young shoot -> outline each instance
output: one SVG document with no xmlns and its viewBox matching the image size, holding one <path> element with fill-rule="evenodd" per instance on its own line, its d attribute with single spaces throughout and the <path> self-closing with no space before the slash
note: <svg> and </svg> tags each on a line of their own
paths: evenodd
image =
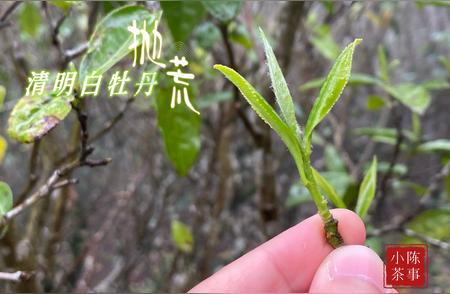
<svg viewBox="0 0 450 294">
<path fill-rule="evenodd" d="M 278 134 L 288 149 L 294 160 L 301 180 L 309 192 L 317 208 L 324 225 L 326 241 L 335 249 L 344 243 L 338 229 L 338 222 L 333 217 L 328 207 L 327 199 L 322 195 L 321 191 L 327 194 L 328 198 L 338 207 L 345 208 L 345 204 L 325 178 L 320 175 L 311 164 L 310 156 L 312 151 L 311 140 L 314 129 L 325 117 L 339 98 L 351 74 L 352 59 L 355 47 L 360 43 L 362 39 L 356 39 L 343 50 L 332 67 L 323 85 L 308 117 L 304 131 L 297 121 L 293 100 L 282 72 L 271 47 L 262 30 L 260 32 L 264 46 L 271 80 L 277 103 L 281 111 L 281 118 L 272 107 L 255 89 L 249 82 L 233 69 L 223 65 L 216 64 L 214 68 L 218 70 L 237 87 L 256 113 Z"/>
</svg>

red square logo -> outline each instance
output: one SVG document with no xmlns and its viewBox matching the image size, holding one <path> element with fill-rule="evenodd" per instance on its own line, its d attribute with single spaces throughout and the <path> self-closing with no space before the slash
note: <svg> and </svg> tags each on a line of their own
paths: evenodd
<svg viewBox="0 0 450 294">
<path fill-rule="evenodd" d="M 424 288 L 428 286 L 428 249 L 426 244 L 389 244 L 385 246 L 385 260 L 384 281 L 384 285 L 386 288 L 399 287 L 405 287 Z"/>
</svg>

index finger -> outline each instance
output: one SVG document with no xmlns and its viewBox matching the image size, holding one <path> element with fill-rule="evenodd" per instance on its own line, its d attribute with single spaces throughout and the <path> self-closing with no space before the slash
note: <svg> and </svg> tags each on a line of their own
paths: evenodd
<svg viewBox="0 0 450 294">
<path fill-rule="evenodd" d="M 325 241 L 323 223 L 317 214 L 285 231 L 226 266 L 216 273 L 193 288 L 189 292 L 305 292 L 309 289 L 313 276 L 323 259 L 332 251 L 332 247 Z M 363 222 L 354 212 L 344 209 L 333 209 L 332 214 L 338 221 L 338 228 L 346 245 L 363 245 L 365 240 L 365 230 Z"/>
</svg>

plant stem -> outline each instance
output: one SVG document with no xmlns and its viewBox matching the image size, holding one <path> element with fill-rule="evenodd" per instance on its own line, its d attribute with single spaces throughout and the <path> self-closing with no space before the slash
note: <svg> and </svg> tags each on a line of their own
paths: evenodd
<svg viewBox="0 0 450 294">
<path fill-rule="evenodd" d="M 307 181 L 304 186 L 307 188 L 311 195 L 315 204 L 318 209 L 318 213 L 322 220 L 324 224 L 325 237 L 328 243 L 334 248 L 336 248 L 343 245 L 343 240 L 338 230 L 338 222 L 333 216 L 328 208 L 328 203 L 324 196 L 320 193 L 317 182 L 313 175 L 310 158 L 311 152 L 310 143 L 303 141 L 307 147 L 305 148 L 303 144 L 299 143 L 302 157 L 303 166 L 297 166 L 298 170 L 303 169 Z"/>
</svg>

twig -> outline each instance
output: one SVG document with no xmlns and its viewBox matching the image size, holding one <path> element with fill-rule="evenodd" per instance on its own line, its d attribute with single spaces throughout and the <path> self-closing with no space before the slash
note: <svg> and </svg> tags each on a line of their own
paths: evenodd
<svg viewBox="0 0 450 294">
<path fill-rule="evenodd" d="M 0 22 L 2 22 L 6 21 L 8 17 L 22 2 L 23 1 L 16 1 L 8 7 L 5 11 L 0 19 Z"/>
<path fill-rule="evenodd" d="M 87 116 L 82 112 L 80 108 L 74 105 L 73 107 L 75 110 L 80 124 L 81 134 L 81 150 L 78 158 L 72 162 L 58 169 L 56 169 L 43 185 L 33 194 L 21 203 L 5 214 L 3 216 L 0 221 L 0 227 L 5 225 L 13 218 L 45 196 L 54 190 L 73 183 L 76 180 L 64 180 L 60 181 L 60 179 L 75 169 L 82 166 L 86 166 L 93 167 L 107 165 L 112 160 L 108 158 L 97 160 L 92 160 L 88 158 L 94 149 L 88 146 L 88 142 L 89 136 L 87 128 Z"/>
<path fill-rule="evenodd" d="M 408 236 L 417 238 L 421 239 L 427 243 L 434 246 L 447 251 L 448 250 L 450 249 L 450 244 L 446 242 L 427 236 L 420 234 L 413 230 L 409 229 L 405 228 L 407 229 L 403 229 L 403 233 L 404 233 Z"/>
<path fill-rule="evenodd" d="M 13 273 L 4 272 L 0 272 L 0 280 L 8 281 L 13 282 L 21 282 L 30 279 L 33 274 L 33 273 L 26 272 L 22 271 L 17 271 Z"/>
<path fill-rule="evenodd" d="M 7 19 L 12 12 L 23 2 L 21 1 L 16 1 L 10 5 L 5 11 L 1 17 L 0 20 L 0 29 L 1 29 L 10 25 L 11 25 L 11 22 L 7 21 Z"/>
<path fill-rule="evenodd" d="M 39 190 L 33 194 L 20 204 L 15 207 L 11 210 L 4 214 L 0 222 L 0 228 L 27 208 L 31 206 L 39 200 L 47 195 L 52 191 L 56 189 L 72 183 L 71 181 L 67 181 L 57 182 L 63 174 L 68 171 L 69 167 L 62 169 L 57 169 L 48 179 L 45 184 L 41 186 Z"/>
<path fill-rule="evenodd" d="M 29 193 L 34 187 L 37 182 L 38 178 L 38 176 L 36 173 L 38 158 L 40 146 L 40 140 L 34 142 L 31 153 L 30 157 L 28 182 L 27 183 L 24 190 L 22 192 L 19 196 L 16 205 L 21 204 Z"/>
<path fill-rule="evenodd" d="M 378 221 L 382 219 L 385 199 L 388 192 L 388 183 L 391 177 L 392 177 L 393 171 L 399 157 L 403 140 L 402 127 L 402 117 L 398 109 L 395 109 L 394 112 L 395 121 L 395 125 L 397 133 L 396 141 L 392 157 L 387 171 L 381 179 L 379 193 L 380 193 L 377 203 L 376 201 L 375 212 L 376 220 Z"/>
<path fill-rule="evenodd" d="M 418 206 L 407 215 L 403 217 L 399 220 L 390 224 L 374 230 L 370 233 L 368 233 L 368 237 L 373 236 L 379 236 L 385 233 L 396 231 L 401 231 L 405 225 L 407 223 L 411 220 L 421 212 L 426 209 L 428 200 L 438 189 L 440 181 L 450 174 L 450 162 L 443 167 L 439 173 L 435 175 L 427 188 L 426 192 L 421 198 Z"/>
<path fill-rule="evenodd" d="M 80 56 L 86 52 L 88 48 L 88 43 L 84 43 L 74 48 L 65 50 L 64 54 L 65 58 L 65 62 L 67 63 Z"/>
<path fill-rule="evenodd" d="M 262 135 L 258 132 L 255 129 L 246 115 L 242 107 L 242 103 L 240 102 L 239 95 L 239 91 L 237 87 L 233 87 L 233 95 L 234 103 L 233 105 L 237 112 L 238 116 L 241 120 L 243 122 L 244 126 L 250 134 L 254 141 L 257 146 L 260 147 L 262 143 Z M 230 42 L 229 37 L 228 28 L 226 24 L 220 24 L 219 27 L 226 50 L 229 64 L 232 68 L 236 69 L 236 64 L 234 52 Z"/>
<path fill-rule="evenodd" d="M 61 69 L 65 69 L 70 61 L 80 56 L 85 53 L 88 48 L 88 43 L 84 43 L 77 47 L 72 49 L 64 50 L 62 43 L 58 36 L 62 25 L 66 19 L 69 13 L 63 14 L 56 22 L 56 24 L 53 23 L 50 13 L 48 9 L 48 5 L 45 0 L 42 4 L 51 29 L 52 35 L 51 33 L 52 42 L 53 46 L 58 50 L 60 61 L 59 59 Z"/>
<path fill-rule="evenodd" d="M 131 96 L 126 99 L 125 104 L 121 110 L 110 120 L 105 123 L 103 129 L 102 129 L 92 136 L 89 142 L 90 143 L 97 140 L 102 137 L 112 129 L 117 123 L 121 121 L 126 112 L 134 101 L 136 97 L 132 96 Z"/>
<path fill-rule="evenodd" d="M 122 120 L 126 112 L 134 101 L 136 97 L 132 96 L 128 97 L 123 108 L 110 120 L 106 122 L 105 123 L 102 129 L 101 129 L 96 133 L 93 136 L 89 137 L 87 143 L 91 144 L 99 139 L 108 133 L 115 126 Z M 79 149 L 77 148 L 71 150 L 65 155 L 56 161 L 58 163 L 56 164 L 61 164 L 69 158 L 73 156 L 77 153 Z"/>
</svg>

